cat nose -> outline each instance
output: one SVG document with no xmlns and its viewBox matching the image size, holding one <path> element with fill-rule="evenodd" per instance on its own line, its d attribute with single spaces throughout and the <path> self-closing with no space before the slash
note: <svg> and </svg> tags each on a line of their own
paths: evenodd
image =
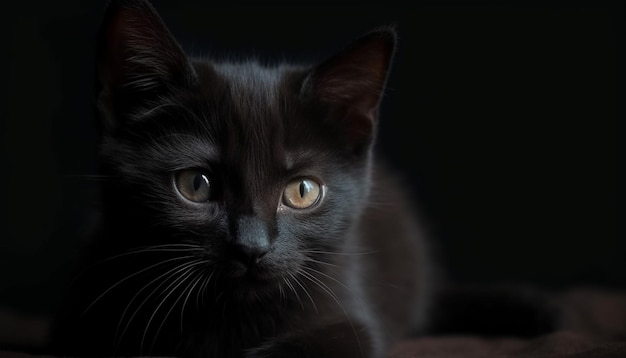
<svg viewBox="0 0 626 358">
<path fill-rule="evenodd" d="M 252 216 L 244 216 L 238 220 L 237 232 L 234 245 L 238 255 L 238 259 L 248 265 L 257 263 L 262 258 L 269 252 L 271 247 L 270 238 L 265 224 L 259 218 Z"/>
<path fill-rule="evenodd" d="M 235 247 L 238 253 L 238 259 L 248 266 L 258 263 L 269 251 L 269 245 L 265 246 L 251 245 L 246 245 L 236 244 Z"/>
</svg>

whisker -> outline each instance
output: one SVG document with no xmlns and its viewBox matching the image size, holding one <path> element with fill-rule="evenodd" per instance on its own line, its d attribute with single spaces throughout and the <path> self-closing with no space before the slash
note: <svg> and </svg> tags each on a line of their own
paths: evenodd
<svg viewBox="0 0 626 358">
<path fill-rule="evenodd" d="M 312 267 L 303 266 L 304 269 L 309 270 L 324 276 L 332 280 L 340 285 L 350 292 L 352 292 L 352 290 L 342 282 L 329 275 L 322 272 L 318 270 L 311 268 Z"/>
<path fill-rule="evenodd" d="M 302 301 L 299 296 L 297 292 L 287 277 L 283 277 L 283 279 L 287 285 L 295 295 L 297 299 L 301 306 L 302 310 L 304 310 L 304 306 Z M 289 276 L 295 279 L 294 275 L 290 273 L 289 272 Z"/>
<path fill-rule="evenodd" d="M 169 279 L 173 277 L 179 272 L 189 265 L 189 261 L 184 263 L 180 264 L 160 275 L 141 288 L 133 297 L 126 306 L 121 316 L 118 324 L 116 330 L 115 336 L 118 337 L 117 344 L 119 344 L 132 321 L 135 316 L 147 301 L 160 287 L 167 283 Z M 132 305 L 132 304 L 139 296 L 143 291 L 156 282 L 166 276 L 169 276 L 161 282 L 138 306 L 133 314 L 129 319 L 126 324 L 124 330 L 121 335 L 118 336 L 118 334 L 125 316 Z"/>
<path fill-rule="evenodd" d="M 216 271 L 212 271 L 210 275 L 207 277 L 205 277 L 204 281 L 199 288 L 197 293 L 196 296 L 196 311 L 199 311 L 199 301 L 200 299 L 203 303 L 204 302 L 205 292 L 207 288 L 208 284 L 212 277 L 215 272 Z"/>
<path fill-rule="evenodd" d="M 181 256 L 183 257 L 178 257 L 159 262 L 136 272 L 120 280 L 114 284 L 101 294 L 84 310 L 82 314 L 83 316 L 90 310 L 92 306 L 96 303 L 104 296 L 113 289 L 131 278 L 149 270 L 153 268 L 164 264 L 172 261 L 184 259 L 188 258 L 192 258 L 194 256 Z"/>
<path fill-rule="evenodd" d="M 377 253 L 380 251 L 376 250 L 364 252 L 351 253 L 337 252 L 333 252 L 314 250 L 300 250 L 300 252 L 305 253 L 319 254 L 330 255 L 350 256 L 354 256 L 367 255 Z"/>
<path fill-rule="evenodd" d="M 320 264 L 334 267 L 339 268 L 343 268 L 343 267 L 338 265 L 327 262 L 314 259 L 310 258 L 308 256 L 303 259 L 306 261 Z"/>
<path fill-rule="evenodd" d="M 180 282 L 173 288 L 169 292 L 163 299 L 157 307 L 153 313 L 144 332 L 144 336 L 142 338 L 141 347 L 143 347 L 144 338 L 148 330 L 152 320 L 161 307 L 166 301 L 168 297 L 176 291 L 180 285 L 187 281 L 195 272 L 195 268 L 200 264 L 205 262 L 198 262 L 195 264 L 190 266 L 186 271 L 181 278 Z M 153 338 L 150 350 L 153 349 L 159 334 L 168 317 L 176 306 L 177 303 L 181 300 L 184 295 L 185 289 L 183 291 L 170 307 L 158 328 Z"/>
<path fill-rule="evenodd" d="M 118 344 L 120 343 L 136 315 L 140 312 L 141 309 L 147 302 L 162 286 L 166 284 L 173 278 L 173 280 L 165 290 L 166 290 L 180 278 L 180 276 L 177 277 L 178 274 L 188 268 L 192 264 L 198 261 L 191 261 L 178 265 L 161 275 L 156 279 L 153 282 L 166 276 L 161 283 L 157 285 L 139 305 L 135 310 L 128 320 L 118 340 Z"/>
<path fill-rule="evenodd" d="M 133 249 L 101 260 L 91 265 L 86 268 L 79 274 L 75 280 L 79 278 L 89 271 L 96 267 L 112 260 L 131 255 L 140 253 L 157 252 L 188 252 L 201 251 L 205 249 L 197 245 L 185 244 L 163 244 L 161 245 L 157 245 L 145 246 Z M 185 249 L 177 249 L 180 247 L 185 247 Z"/>
<path fill-rule="evenodd" d="M 181 335 L 183 332 L 183 325 L 184 313 L 186 305 L 191 295 L 191 294 L 197 285 L 201 282 L 203 277 L 204 277 L 203 270 L 199 269 L 195 272 L 197 272 L 196 277 L 193 279 L 185 299 L 181 308 L 180 327 Z"/>
<path fill-rule="evenodd" d="M 296 277 L 291 274 L 289 275 L 295 280 L 296 284 L 297 284 L 302 288 L 305 293 L 309 298 L 317 314 L 319 314 L 319 313 L 318 309 L 312 297 L 308 291 Z"/>
<path fill-rule="evenodd" d="M 329 287 L 322 281 L 309 272 L 298 270 L 298 273 L 310 281 L 315 284 L 328 294 L 337 304 L 342 311 L 347 319 L 351 327 L 358 345 L 361 356 L 363 356 L 363 352 L 362 345 L 355 328 L 352 320 L 336 295 L 333 290 Z"/>
<path fill-rule="evenodd" d="M 281 301 L 286 301 L 286 298 L 284 290 L 283 285 L 281 282 L 277 282 L 278 286 L 280 295 Z"/>
<path fill-rule="evenodd" d="M 166 245 L 158 245 L 146 247 L 139 249 L 125 252 L 108 258 L 102 261 L 107 261 L 118 258 L 126 256 L 140 253 L 163 252 L 182 252 L 189 251 L 187 252 L 197 251 L 201 251 L 205 249 L 196 245 L 178 244 L 168 244 Z M 186 247 L 184 248 L 178 248 L 180 247 Z"/>
</svg>

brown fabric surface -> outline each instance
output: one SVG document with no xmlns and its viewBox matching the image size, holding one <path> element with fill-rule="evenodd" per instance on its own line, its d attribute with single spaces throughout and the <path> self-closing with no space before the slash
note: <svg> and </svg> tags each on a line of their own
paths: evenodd
<svg viewBox="0 0 626 358">
<path fill-rule="evenodd" d="M 404 340 L 395 346 L 387 358 L 532 358 L 626 358 L 626 293 L 602 291 L 590 289 L 578 289 L 559 295 L 556 300 L 565 313 L 563 328 L 556 332 L 531 339 L 507 338 L 487 338 L 467 335 L 463 336 L 448 336 L 426 337 Z M 0 358 L 53 358 L 45 355 L 30 355 L 18 352 L 0 351 Z"/>
<path fill-rule="evenodd" d="M 626 357 L 626 341 L 619 342 L 615 341 L 609 342 L 595 340 L 586 335 L 569 331 L 562 331 L 529 340 L 511 339 L 489 339 L 467 336 L 443 337 L 428 337 L 419 339 L 402 341 L 395 348 L 388 358 L 479 358 L 490 357 L 513 358 L 550 358 L 607 357 Z"/>
<path fill-rule="evenodd" d="M 406 340 L 397 345 L 388 358 L 475 358 L 482 357 L 521 358 L 591 358 L 598 357 L 602 358 L 617 357 L 626 358 L 626 294 L 588 289 L 579 289 L 559 295 L 555 300 L 565 313 L 563 330 L 532 339 L 500 338 L 484 338 L 472 336 L 453 336 L 427 337 L 411 340 Z"/>
</svg>

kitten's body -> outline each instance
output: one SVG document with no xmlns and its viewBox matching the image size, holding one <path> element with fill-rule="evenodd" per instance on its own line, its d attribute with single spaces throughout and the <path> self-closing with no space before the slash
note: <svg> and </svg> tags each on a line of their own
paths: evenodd
<svg viewBox="0 0 626 358">
<path fill-rule="evenodd" d="M 223 64 L 187 60 L 149 5 L 141 1 L 112 2 L 104 21 L 99 57 L 99 105 L 102 131 L 103 207 L 102 223 L 87 263 L 99 262 L 80 277 L 60 318 L 55 340 L 60 353 L 88 355 L 137 354 L 219 357 L 382 357 L 392 342 L 420 328 L 429 299 L 431 268 L 425 243 L 406 193 L 372 157 L 378 108 L 394 46 L 393 30 L 383 29 L 372 33 L 317 67 L 281 66 L 267 69 L 255 63 Z M 285 186 L 306 177 L 320 184 L 320 197 L 309 207 L 298 209 L 285 205 Z M 210 177 L 210 199 L 192 203 L 180 195 L 178 174 L 188 170 Z M 193 181 L 194 191 L 202 183 Z"/>
</svg>

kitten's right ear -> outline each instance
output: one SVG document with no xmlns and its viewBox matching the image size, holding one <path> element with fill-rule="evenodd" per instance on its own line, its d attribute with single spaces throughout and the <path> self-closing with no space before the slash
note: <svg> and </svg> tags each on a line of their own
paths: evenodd
<svg viewBox="0 0 626 358">
<path fill-rule="evenodd" d="M 383 27 L 372 31 L 358 39 L 340 52 L 312 69 L 304 81 L 301 91 L 302 96 L 311 97 L 334 109 L 336 120 L 343 133 L 347 144 L 354 148 L 362 148 L 372 143 L 374 136 L 379 107 L 384 91 L 393 55 L 395 51 L 396 35 L 395 29 L 391 27 Z"/>
<path fill-rule="evenodd" d="M 174 88 L 189 85 L 195 80 L 195 73 L 190 62 L 153 7 L 146 0 L 112 0 L 107 6 L 98 37 L 97 59 L 97 75 L 96 84 L 98 105 L 102 115 L 101 125 L 105 131 L 114 129 L 130 116 L 133 110 L 151 105 L 150 103 Z"/>
</svg>

